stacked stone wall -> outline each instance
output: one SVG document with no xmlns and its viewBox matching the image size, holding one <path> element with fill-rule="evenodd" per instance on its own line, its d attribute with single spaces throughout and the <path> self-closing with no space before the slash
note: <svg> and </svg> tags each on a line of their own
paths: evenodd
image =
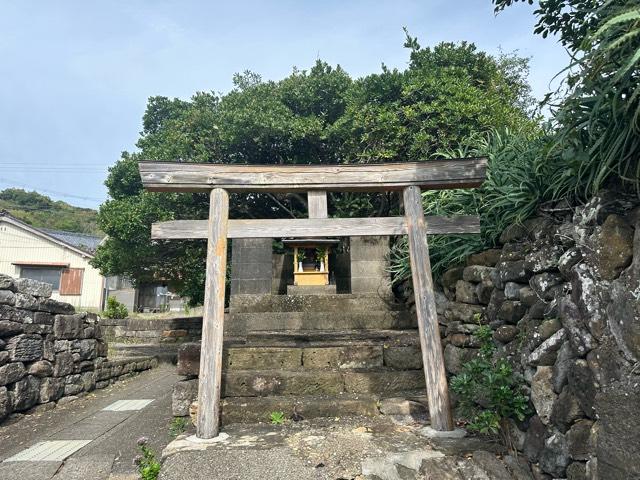
<svg viewBox="0 0 640 480">
<path fill-rule="evenodd" d="M 562 205 L 551 208 L 551 213 L 508 228 L 501 236 L 501 247 L 470 256 L 465 265 L 450 269 L 440 279 L 441 291 L 436 296 L 447 371 L 451 375 L 459 374 L 465 362 L 477 355 L 478 342 L 473 335 L 481 323 L 491 325 L 498 355 L 505 356 L 523 377 L 530 396 L 532 416 L 527 421 L 511 425 L 517 446 L 530 463 L 536 479 L 566 478 L 571 479 L 615 479 L 640 478 L 640 209 L 632 201 L 606 192 L 584 206 L 573 208 Z M 409 304 L 414 303 L 410 284 L 404 284 L 399 290 Z"/>
<path fill-rule="evenodd" d="M 0 274 L 0 422 L 12 415 L 51 408 L 58 402 L 67 401 L 92 390 L 105 387 L 114 381 L 131 373 L 149 368 L 155 364 L 154 359 L 119 360 L 114 362 L 106 360 L 107 346 L 102 337 L 102 330 L 97 316 L 84 313 L 76 313 L 73 306 L 50 298 L 52 291 L 50 285 L 28 279 L 15 279 Z"/>
<path fill-rule="evenodd" d="M 166 344 L 199 341 L 202 333 L 202 316 L 197 317 L 189 317 L 165 319 L 140 319 L 136 318 L 116 319 L 103 318 L 100 323 L 103 333 L 104 339 L 110 343 L 151 343 Z"/>
</svg>

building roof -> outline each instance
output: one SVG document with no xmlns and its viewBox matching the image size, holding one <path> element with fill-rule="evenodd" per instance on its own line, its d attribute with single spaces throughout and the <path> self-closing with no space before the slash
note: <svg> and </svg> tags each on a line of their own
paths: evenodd
<svg viewBox="0 0 640 480">
<path fill-rule="evenodd" d="M 102 238 L 94 235 L 50 229 L 41 229 L 39 230 L 56 238 L 64 242 L 74 246 L 89 253 L 94 253 L 102 240 Z"/>
<path fill-rule="evenodd" d="M 5 210 L 0 210 L 0 221 L 5 221 L 22 228 L 36 235 L 49 240 L 64 247 L 69 248 L 83 255 L 92 257 L 102 238 L 93 235 L 56 230 L 37 228 L 30 225 L 18 219 Z"/>
</svg>

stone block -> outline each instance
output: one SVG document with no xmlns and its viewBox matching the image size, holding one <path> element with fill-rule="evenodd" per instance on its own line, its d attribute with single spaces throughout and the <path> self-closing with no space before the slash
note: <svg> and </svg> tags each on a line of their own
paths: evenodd
<svg viewBox="0 0 640 480">
<path fill-rule="evenodd" d="M 17 322 L 20 323 L 33 323 L 34 313 L 30 311 L 22 309 L 19 309 L 9 305 L 0 305 L 0 320 Z"/>
<path fill-rule="evenodd" d="M 574 421 L 582 417 L 583 413 L 575 397 L 566 385 L 554 403 L 550 419 L 551 422 L 560 432 L 565 433 Z"/>
<path fill-rule="evenodd" d="M 476 289 L 475 285 L 471 283 L 464 280 L 459 280 L 456 284 L 455 296 L 455 300 L 459 302 L 471 304 L 478 304 L 478 298 L 476 293 Z"/>
<path fill-rule="evenodd" d="M 591 248 L 587 249 L 586 258 L 590 264 L 595 266 L 598 273 L 603 280 L 612 280 L 618 277 L 625 268 L 630 265 L 633 255 L 633 244 L 634 230 L 622 217 L 614 214 L 608 216 L 602 226 L 598 228 L 596 233 L 590 238 Z"/>
<path fill-rule="evenodd" d="M 487 266 L 492 267 L 496 265 L 500 259 L 501 253 L 502 253 L 501 249 L 490 249 L 468 256 L 466 264 L 469 265 L 474 265 Z"/>
<path fill-rule="evenodd" d="M 36 361 L 42 358 L 43 350 L 43 340 L 40 335 L 28 334 L 23 334 L 11 338 L 7 343 L 6 348 L 10 355 L 11 361 L 18 361 L 27 362 Z"/>
<path fill-rule="evenodd" d="M 74 361 L 73 354 L 69 352 L 63 352 L 55 354 L 54 373 L 54 377 L 60 377 L 65 376 L 71 374 L 74 370 Z"/>
<path fill-rule="evenodd" d="M 189 376 L 197 376 L 199 373 L 200 351 L 200 343 L 185 343 L 179 346 L 177 357 L 177 371 L 178 375 Z"/>
<path fill-rule="evenodd" d="M 514 325 L 504 325 L 499 327 L 494 331 L 493 338 L 498 341 L 502 343 L 509 343 L 515 339 L 519 331 L 518 327 Z"/>
<path fill-rule="evenodd" d="M 391 346 L 385 347 L 383 352 L 384 356 L 384 365 L 391 369 L 400 370 L 413 370 L 422 369 L 422 353 L 419 345 L 410 345 L 406 346 Z"/>
<path fill-rule="evenodd" d="M 84 329 L 84 314 L 73 314 L 71 315 L 56 315 L 54 321 L 54 334 L 57 339 L 76 339 L 82 337 Z"/>
<path fill-rule="evenodd" d="M 198 379 L 193 380 L 179 381 L 174 386 L 172 394 L 172 412 L 173 416 L 188 416 L 190 404 L 197 399 L 198 391 Z"/>
<path fill-rule="evenodd" d="M 463 269 L 462 276 L 463 281 L 478 283 L 487 280 L 491 280 L 492 277 L 495 271 L 495 268 L 486 266 L 476 265 L 471 265 Z"/>
<path fill-rule="evenodd" d="M 503 284 L 507 282 L 513 282 L 526 283 L 532 275 L 532 273 L 529 269 L 525 261 L 521 260 L 515 261 L 502 261 L 496 265 L 497 273 L 499 279 Z"/>
<path fill-rule="evenodd" d="M 64 388 L 65 384 L 63 378 L 54 378 L 50 377 L 48 378 L 44 378 L 41 380 L 40 391 L 40 403 L 46 403 L 59 400 L 64 394 Z"/>
<path fill-rule="evenodd" d="M 574 460 L 587 461 L 591 455 L 595 454 L 595 440 L 592 435 L 592 431 L 594 424 L 594 422 L 590 420 L 582 419 L 573 424 L 566 435 L 570 457 Z"/>
<path fill-rule="evenodd" d="M 17 291 L 16 290 L 15 282 L 13 278 L 9 276 L 4 274 L 0 274 L 0 290 L 8 290 L 13 292 Z"/>
<path fill-rule="evenodd" d="M 229 371 L 224 374 L 223 391 L 223 396 L 258 396 L 281 395 L 335 395 L 344 391 L 342 376 L 338 372 L 315 370 L 317 371 Z"/>
<path fill-rule="evenodd" d="M 551 475 L 556 478 L 564 477 L 566 469 L 570 462 L 569 451 L 565 436 L 557 431 L 545 440 L 545 445 L 539 459 L 539 464 L 543 471 Z"/>
<path fill-rule="evenodd" d="M 463 348 L 457 347 L 451 344 L 447 344 L 444 350 L 444 358 L 446 371 L 451 374 L 457 375 L 462 371 L 463 365 L 477 356 L 477 349 Z"/>
<path fill-rule="evenodd" d="M 13 336 L 24 332 L 24 324 L 13 321 L 5 320 L 0 320 L 0 337 L 4 337 L 4 338 Z"/>
<path fill-rule="evenodd" d="M 34 376 L 39 377 L 49 377 L 53 375 L 53 365 L 49 361 L 43 360 L 35 362 L 29 366 L 27 373 Z"/>
<path fill-rule="evenodd" d="M 344 372 L 344 382 L 346 393 L 370 393 L 383 394 L 401 391 L 419 391 L 425 389 L 425 378 L 422 370 L 414 370 L 410 371 L 394 371 L 372 372 Z"/>
<path fill-rule="evenodd" d="M 537 347 L 528 357 L 528 363 L 533 366 L 553 366 L 557 357 L 557 353 L 566 339 L 566 331 L 562 328 L 548 338 Z"/>
<path fill-rule="evenodd" d="M 269 369 L 298 369 L 302 364 L 302 349 L 298 348 L 276 348 L 254 347 L 238 348 L 230 347 L 223 354 L 223 368 L 229 369 L 242 370 Z"/>
<path fill-rule="evenodd" d="M 16 382 L 25 376 L 26 372 L 25 368 L 23 363 L 19 362 L 12 362 L 14 363 L 9 363 L 0 367 L 0 386 L 10 384 Z"/>
<path fill-rule="evenodd" d="M 0 290 L 0 304 L 15 305 L 15 295 L 12 291 L 8 290 Z"/>
<path fill-rule="evenodd" d="M 509 300 L 505 300 L 500 306 L 497 312 L 496 317 L 497 319 L 508 323 L 515 324 L 524 316 L 527 311 L 527 307 L 518 301 Z"/>
<path fill-rule="evenodd" d="M 490 280 L 485 280 L 476 285 L 476 293 L 479 303 L 484 305 L 488 305 L 490 301 L 494 288 L 494 283 Z"/>
<path fill-rule="evenodd" d="M 0 424 L 13 410 L 11 402 L 11 398 L 6 387 L 2 386 L 4 387 L 0 387 Z"/>
<path fill-rule="evenodd" d="M 553 389 L 553 368 L 549 366 L 541 366 L 537 368 L 531 384 L 531 400 L 542 423 L 549 425 L 553 407 L 557 397 Z"/>
<path fill-rule="evenodd" d="M 529 427 L 526 432 L 523 452 L 527 458 L 532 463 L 536 463 L 544 447 L 544 441 L 547 435 L 547 428 L 538 416 L 536 415 L 529 420 Z"/>
<path fill-rule="evenodd" d="M 445 312 L 444 317 L 448 322 L 458 321 L 464 323 L 476 323 L 482 320 L 482 316 L 485 310 L 483 306 L 479 305 L 475 305 L 456 302 L 451 302 Z"/>
<path fill-rule="evenodd" d="M 20 278 L 14 280 L 15 287 L 17 292 L 32 295 L 38 297 L 42 297 L 47 298 L 51 296 L 52 292 L 52 285 L 42 282 L 26 278 Z"/>
<path fill-rule="evenodd" d="M 441 277 L 441 281 L 444 288 L 452 290 L 455 289 L 456 282 L 464 279 L 464 267 L 456 267 L 448 270 L 444 272 L 444 273 Z"/>
<path fill-rule="evenodd" d="M 10 395 L 12 396 L 13 409 L 16 411 L 21 411 L 26 410 L 37 404 L 39 400 L 40 390 L 40 380 L 36 377 L 29 375 L 15 383 L 10 391 Z"/>
<path fill-rule="evenodd" d="M 21 308 L 29 310 L 36 310 L 38 305 L 38 299 L 32 295 L 24 293 L 16 293 L 14 299 L 14 303 L 17 308 Z"/>
<path fill-rule="evenodd" d="M 53 299 L 40 299 L 38 306 L 38 310 L 49 313 L 53 314 L 57 314 L 70 315 L 75 313 L 75 307 L 65 302 L 61 302 Z"/>
<path fill-rule="evenodd" d="M 303 348 L 302 364 L 304 368 L 313 369 L 324 369 L 328 368 L 333 369 L 345 369 L 374 368 L 383 366 L 383 350 L 382 346 L 369 346 L 356 345 L 352 346 L 313 348 Z"/>
<path fill-rule="evenodd" d="M 586 416 L 595 420 L 596 414 L 594 406 L 597 391 L 595 381 L 591 370 L 588 365 L 587 361 L 582 359 L 577 359 L 572 364 L 568 372 L 568 384 L 572 392 L 575 396 L 581 408 Z"/>
</svg>

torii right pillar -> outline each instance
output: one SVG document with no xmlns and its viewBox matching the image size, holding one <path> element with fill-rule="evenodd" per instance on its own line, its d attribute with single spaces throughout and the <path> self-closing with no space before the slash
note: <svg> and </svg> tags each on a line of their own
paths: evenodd
<svg viewBox="0 0 640 480">
<path fill-rule="evenodd" d="M 404 187 L 403 194 L 403 199 L 407 229 L 413 285 L 421 348 L 431 425 L 435 429 L 441 431 L 448 431 L 453 430 L 453 423 L 445 368 L 437 315 L 427 240 L 427 226 L 425 221 L 420 188 L 416 186 Z"/>
</svg>

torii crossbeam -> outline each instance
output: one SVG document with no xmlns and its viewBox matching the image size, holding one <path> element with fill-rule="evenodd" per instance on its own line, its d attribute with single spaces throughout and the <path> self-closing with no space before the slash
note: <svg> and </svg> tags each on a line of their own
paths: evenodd
<svg viewBox="0 0 640 480">
<path fill-rule="evenodd" d="M 420 189 L 443 189 L 480 187 L 485 178 L 487 161 L 484 157 L 407 163 L 348 165 L 234 165 L 153 162 L 140 162 L 139 167 L 144 187 L 151 191 L 210 192 L 209 220 L 185 220 L 157 223 L 152 226 L 152 239 L 185 239 L 204 238 L 208 240 L 201 354 L 198 397 L 197 436 L 204 439 L 216 437 L 219 431 L 227 238 L 264 238 L 281 237 L 408 235 L 411 267 L 419 332 L 429 409 L 432 427 L 438 430 L 453 430 L 453 423 L 434 295 L 427 240 L 427 234 L 441 234 L 480 233 L 479 220 L 474 216 L 444 217 L 424 217 Z M 309 219 L 229 220 L 229 192 L 252 192 L 308 192 Z M 404 217 L 362 218 L 327 218 L 327 191 L 399 191 L 403 193 Z"/>
</svg>

